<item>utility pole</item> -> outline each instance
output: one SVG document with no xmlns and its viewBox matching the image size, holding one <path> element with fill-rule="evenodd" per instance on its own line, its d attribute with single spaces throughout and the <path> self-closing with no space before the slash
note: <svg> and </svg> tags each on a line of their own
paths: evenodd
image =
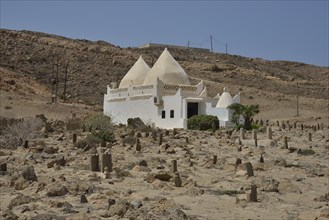
<svg viewBox="0 0 329 220">
<path fill-rule="evenodd" d="M 211 47 L 211 52 L 213 52 L 213 48 L 212 35 L 210 35 L 210 39 Z"/>
<path fill-rule="evenodd" d="M 299 90 L 298 83 L 297 81 L 297 90 L 296 88 L 297 94 L 297 116 L 299 116 L 299 95 L 298 92 L 299 94 L 298 88 Z"/>
<path fill-rule="evenodd" d="M 58 83 L 59 85 L 58 80 L 59 69 L 58 71 L 59 67 L 59 56 L 57 56 L 56 71 L 56 84 L 55 99 L 55 103 L 57 104 L 58 89 Z"/>
<path fill-rule="evenodd" d="M 67 79 L 68 67 L 68 63 L 66 63 L 65 70 L 64 85 L 63 99 L 64 103 L 66 99 L 66 93 Z"/>
<path fill-rule="evenodd" d="M 55 66 L 55 56 L 53 53 L 52 58 L 52 71 L 51 86 L 51 103 L 54 103 L 55 99 L 54 101 L 54 82 Z"/>
<path fill-rule="evenodd" d="M 226 55 L 228 52 L 228 44 L 226 42 Z"/>
</svg>

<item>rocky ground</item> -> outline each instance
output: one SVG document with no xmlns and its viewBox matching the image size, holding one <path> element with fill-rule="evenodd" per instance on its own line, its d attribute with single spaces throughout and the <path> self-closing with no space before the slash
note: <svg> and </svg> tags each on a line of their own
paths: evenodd
<svg viewBox="0 0 329 220">
<path fill-rule="evenodd" d="M 259 104 L 261 111 L 255 118 L 265 123 L 257 132 L 257 147 L 250 131 L 241 139 L 239 131 L 229 130 L 208 131 L 172 130 L 168 131 L 155 129 L 151 133 L 125 126 L 115 125 L 115 142 L 105 145 L 89 143 L 87 147 L 83 142 L 89 134 L 77 125 L 88 115 L 101 114 L 103 93 L 110 82 L 121 79 L 141 53 L 151 66 L 164 48 L 149 49 L 119 48 L 105 42 L 93 42 L 85 40 L 75 40 L 36 32 L 0 30 L 0 215 L 2 219 L 191 219 L 329 219 L 329 162 L 328 67 L 320 67 L 288 61 L 268 61 L 237 56 L 181 50 L 169 50 L 186 71 L 193 85 L 204 79 L 211 97 L 220 92 L 226 86 L 232 94 L 240 91 L 242 104 Z M 53 71 L 52 54 L 65 53 L 70 63 L 68 96 L 65 102 L 59 97 L 57 104 L 51 104 L 50 83 Z M 91 156 L 94 160 L 96 155 L 112 155 L 112 172 L 91 171 Z M 267 135 L 266 119 L 273 132 L 271 140 Z M 299 93 L 299 116 L 296 115 L 296 97 Z M 173 160 L 177 161 L 177 174 L 172 171 Z M 73 134 L 77 135 L 77 144 L 73 144 Z M 285 136 L 288 142 L 288 150 L 285 146 Z M 296 82 L 299 82 L 300 88 L 296 90 Z M 164 136 L 160 144 L 160 132 Z M 214 64 L 219 68 L 214 71 Z M 62 83 L 58 89 L 62 91 Z"/>
<path fill-rule="evenodd" d="M 271 128 L 273 132 L 271 140 L 264 127 L 257 132 L 257 148 L 250 132 L 246 132 L 244 139 L 239 132 L 219 130 L 215 132 L 206 131 L 170 130 L 154 130 L 158 132 L 142 132 L 126 126 L 116 126 L 116 142 L 105 145 L 88 146 L 73 144 L 73 134 L 77 134 L 78 142 L 84 139 L 88 133 L 80 129 L 67 131 L 64 123 L 56 122 L 41 130 L 40 136 L 29 142 L 27 146 L 14 146 L 10 149 L 0 149 L 1 171 L 0 179 L 1 193 L 1 215 L 5 219 L 59 219 L 244 219 L 327 219 L 329 215 L 329 154 L 329 139 L 327 125 L 304 126 L 302 131 L 301 123 L 285 122 L 285 130 L 274 122 Z M 112 154 L 112 172 L 91 171 L 91 155 Z M 177 172 L 173 173 L 173 160 L 177 161 Z M 288 150 L 284 145 L 284 136 L 288 141 Z M 251 192 L 251 187 L 256 187 L 257 195 Z M 141 144 L 136 144 L 137 136 Z"/>
</svg>

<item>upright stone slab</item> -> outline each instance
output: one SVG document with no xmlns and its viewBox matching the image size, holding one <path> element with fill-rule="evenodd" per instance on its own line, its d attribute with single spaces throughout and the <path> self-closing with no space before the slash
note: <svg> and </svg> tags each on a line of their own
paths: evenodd
<svg viewBox="0 0 329 220">
<path fill-rule="evenodd" d="M 26 140 L 24 142 L 24 146 L 22 147 L 27 148 L 28 148 L 29 144 L 28 146 L 29 142 L 30 141 Z"/>
<path fill-rule="evenodd" d="M 111 172 L 112 172 L 112 155 L 109 153 L 105 153 L 101 155 L 101 172 L 104 172 L 105 171 L 105 167 L 107 167 L 108 171 Z"/>
<path fill-rule="evenodd" d="M 301 129 L 303 132 L 304 128 L 304 125 L 302 123 L 301 125 Z"/>
<path fill-rule="evenodd" d="M 270 126 L 268 127 L 267 128 L 267 137 L 268 139 L 272 139 L 272 130 Z"/>
<path fill-rule="evenodd" d="M 99 171 L 99 156 L 98 154 L 94 154 L 90 156 L 90 170 L 95 172 Z"/>
<path fill-rule="evenodd" d="M 308 140 L 311 141 L 312 141 L 312 133 L 308 133 Z"/>
<path fill-rule="evenodd" d="M 7 170 L 7 163 L 1 163 L 0 166 L 0 172 L 6 172 Z"/>
<path fill-rule="evenodd" d="M 140 152 L 141 150 L 141 146 L 139 138 L 136 139 L 135 147 L 136 151 Z"/>
<path fill-rule="evenodd" d="M 252 176 L 254 176 L 253 168 L 251 163 L 249 162 L 248 162 L 244 165 L 246 166 L 247 174 L 249 177 Z"/>
<path fill-rule="evenodd" d="M 288 139 L 285 135 L 284 140 L 284 148 L 287 149 L 288 149 Z"/>
<path fill-rule="evenodd" d="M 182 185 L 182 180 L 178 172 L 176 172 L 174 176 L 174 181 L 175 187 L 181 187 Z"/>
<path fill-rule="evenodd" d="M 251 184 L 251 192 L 250 192 L 248 200 L 251 202 L 257 202 L 257 186 L 253 184 L 252 186 Z"/>
<path fill-rule="evenodd" d="M 162 145 L 163 138 L 163 134 L 161 132 L 159 135 L 159 144 L 158 142 L 159 146 Z"/>
<path fill-rule="evenodd" d="M 105 148 L 107 144 L 106 141 L 102 141 L 101 143 L 101 147 L 104 148 Z"/>
<path fill-rule="evenodd" d="M 88 203 L 88 201 L 85 195 L 86 194 L 81 194 L 80 197 L 80 203 Z"/>
<path fill-rule="evenodd" d="M 244 128 L 240 128 L 240 139 L 243 140 L 245 139 L 245 133 Z"/>
<path fill-rule="evenodd" d="M 260 161 L 260 163 L 264 163 L 264 159 L 263 154 L 261 154 L 260 159 L 259 163 Z"/>
<path fill-rule="evenodd" d="M 213 164 L 216 164 L 217 162 L 217 155 L 214 155 L 213 158 Z"/>
<path fill-rule="evenodd" d="M 172 160 L 172 172 L 175 173 L 177 172 L 177 160 Z"/>
<path fill-rule="evenodd" d="M 238 165 L 242 164 L 242 160 L 239 158 L 237 158 L 235 162 L 235 167 L 236 169 Z"/>
<path fill-rule="evenodd" d="M 77 141 L 77 134 L 75 132 L 72 137 L 72 141 L 74 145 Z"/>
</svg>

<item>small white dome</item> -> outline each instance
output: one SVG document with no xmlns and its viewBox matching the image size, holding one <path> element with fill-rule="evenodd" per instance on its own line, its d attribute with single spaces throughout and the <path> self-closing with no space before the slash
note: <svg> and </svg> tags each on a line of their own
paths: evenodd
<svg viewBox="0 0 329 220">
<path fill-rule="evenodd" d="M 226 88 L 224 88 L 224 90 L 222 94 L 219 99 L 218 104 L 217 102 L 216 108 L 226 108 L 230 105 L 233 104 L 233 100 L 230 94 L 226 90 Z"/>
<path fill-rule="evenodd" d="M 172 56 L 167 49 L 166 47 L 165 49 L 147 75 L 143 84 L 146 85 L 153 84 L 156 80 L 158 78 L 162 81 L 167 84 L 186 85 L 190 85 L 190 83 L 187 75 L 185 71 Z"/>
<path fill-rule="evenodd" d="M 128 87 L 132 84 L 133 85 L 142 85 L 148 72 L 149 72 L 150 68 L 146 63 L 142 57 L 141 55 L 139 58 L 129 71 L 127 73 L 121 81 L 119 88 L 123 88 Z"/>
</svg>

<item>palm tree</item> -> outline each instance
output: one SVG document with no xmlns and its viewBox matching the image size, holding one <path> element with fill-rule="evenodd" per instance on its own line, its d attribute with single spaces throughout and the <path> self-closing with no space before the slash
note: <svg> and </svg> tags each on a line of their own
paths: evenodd
<svg viewBox="0 0 329 220">
<path fill-rule="evenodd" d="M 228 107 L 232 112 L 232 122 L 238 125 L 240 116 L 243 116 L 244 120 L 244 128 L 247 130 L 251 130 L 252 128 L 251 124 L 252 118 L 252 117 L 260 112 L 259 105 L 243 105 L 236 103 L 229 106 Z"/>
</svg>

